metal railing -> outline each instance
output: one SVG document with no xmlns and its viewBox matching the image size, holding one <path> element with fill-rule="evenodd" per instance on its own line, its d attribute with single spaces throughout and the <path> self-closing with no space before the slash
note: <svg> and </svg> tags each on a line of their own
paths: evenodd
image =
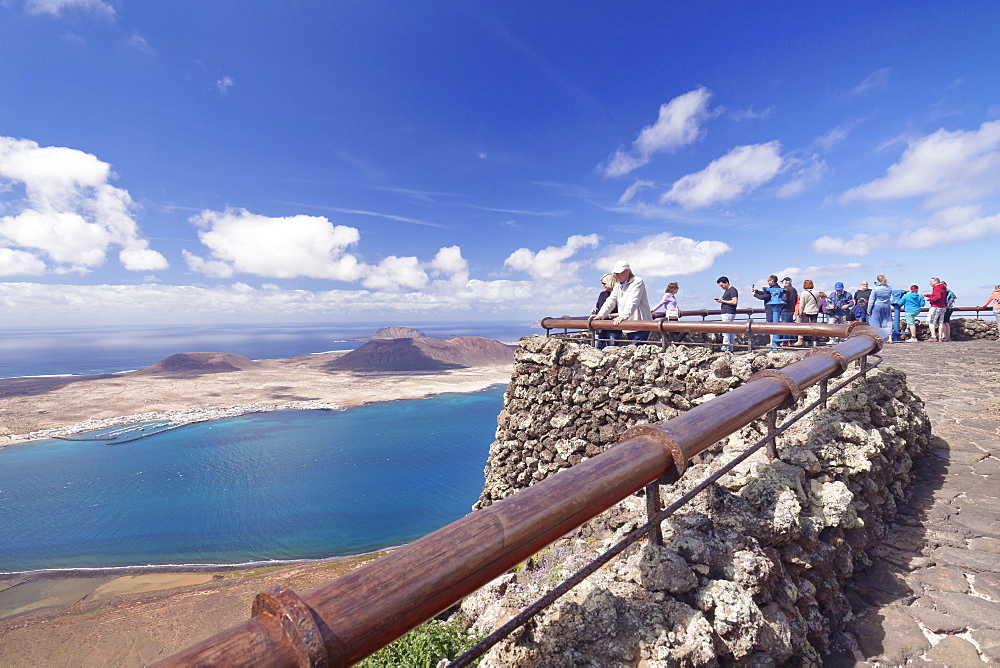
<svg viewBox="0 0 1000 668">
<path fill-rule="evenodd" d="M 724 322 L 720 321 L 682 321 L 676 320 L 626 321 L 617 325 L 608 320 L 591 320 L 586 317 L 564 317 L 558 318 L 543 318 L 540 323 L 548 335 L 569 340 L 595 342 L 602 340 L 611 345 L 611 340 L 600 337 L 600 332 L 611 331 L 638 331 L 658 334 L 660 340 L 644 342 L 651 344 L 659 344 L 664 347 L 673 343 L 716 347 L 727 346 L 750 350 L 754 348 L 754 336 L 783 337 L 781 342 L 789 342 L 797 337 L 839 339 L 844 338 L 857 328 L 868 327 L 864 322 L 856 321 L 841 325 L 825 323 L 785 323 L 765 322 L 752 320 Z M 732 343 L 700 341 L 692 343 L 675 339 L 672 334 L 726 334 L 741 335 L 744 341 Z M 562 329 L 562 333 L 553 335 L 552 330 Z M 768 345 L 761 343 L 757 347 Z"/>
<path fill-rule="evenodd" d="M 852 361 L 863 359 L 883 346 L 883 333 L 868 326 L 837 326 L 846 340 L 834 346 L 818 348 L 800 360 L 780 370 L 763 370 L 746 383 L 659 425 L 638 425 L 628 430 L 615 447 L 475 512 L 301 596 L 281 585 L 258 594 L 249 620 L 194 645 L 156 665 L 171 666 L 252 664 L 272 666 L 345 666 L 357 662 L 450 607 L 559 538 L 639 490 L 652 485 L 670 472 L 682 473 L 691 458 L 755 420 L 767 418 L 769 437 L 778 434 L 773 418 L 779 408 L 789 405 L 806 389 L 820 382 L 825 401 L 827 380 L 846 371 Z M 642 533 L 658 532 L 660 511 L 654 502 L 649 509 L 652 520 Z"/>
</svg>

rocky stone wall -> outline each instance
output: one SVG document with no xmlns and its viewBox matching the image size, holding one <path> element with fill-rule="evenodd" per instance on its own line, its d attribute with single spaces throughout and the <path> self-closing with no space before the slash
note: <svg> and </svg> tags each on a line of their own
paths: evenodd
<svg viewBox="0 0 1000 668">
<path fill-rule="evenodd" d="M 834 633 L 850 620 L 850 607 L 843 593 L 843 582 L 870 563 L 865 552 L 884 537 L 886 523 L 904 495 L 913 462 L 926 448 L 930 427 L 920 399 L 908 390 L 903 374 L 887 369 L 869 373 L 867 382 L 854 383 L 779 437 L 776 461 L 758 453 L 663 523 L 664 546 L 638 542 L 491 651 L 481 665 L 626 666 L 818 664 Z M 599 351 L 583 345 L 536 337 L 522 340 L 487 468 L 480 508 L 613 446 L 626 428 L 637 423 L 663 421 L 746 382 L 758 370 L 785 366 L 800 358 L 793 352 L 717 353 L 701 348 L 630 346 Z M 645 500 L 635 495 L 465 600 L 461 614 L 468 625 L 487 633 L 645 521 Z M 677 484 L 660 487 L 666 504 L 671 502 L 758 439 L 764 427 L 754 423 L 697 458 Z M 810 388 L 804 401 L 815 399 L 819 389 Z"/>
<path fill-rule="evenodd" d="M 997 322 L 992 320 L 969 318 L 951 318 L 951 339 L 956 340 L 970 340 L 981 339 L 998 340 L 998 334 Z M 918 320 L 917 325 L 917 340 L 924 340 L 930 337 L 928 322 Z"/>
</svg>

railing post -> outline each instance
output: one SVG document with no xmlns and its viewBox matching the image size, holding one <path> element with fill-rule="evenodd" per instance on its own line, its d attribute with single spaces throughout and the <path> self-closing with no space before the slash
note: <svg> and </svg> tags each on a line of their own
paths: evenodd
<svg viewBox="0 0 1000 668">
<path fill-rule="evenodd" d="M 777 419 L 777 409 L 773 409 L 767 413 L 765 420 L 767 428 L 766 436 L 767 440 L 766 451 L 770 460 L 777 459 L 776 443 Z"/>
<path fill-rule="evenodd" d="M 824 378 L 819 382 L 820 388 L 820 398 L 822 402 L 822 406 L 825 410 L 827 408 L 828 390 L 829 378 Z"/>
<path fill-rule="evenodd" d="M 662 509 L 662 504 L 659 489 L 659 481 L 657 480 L 647 485 L 645 489 L 647 521 L 651 521 Z M 662 531 L 659 523 L 656 523 L 647 533 L 650 543 L 658 545 L 663 545 Z"/>
</svg>

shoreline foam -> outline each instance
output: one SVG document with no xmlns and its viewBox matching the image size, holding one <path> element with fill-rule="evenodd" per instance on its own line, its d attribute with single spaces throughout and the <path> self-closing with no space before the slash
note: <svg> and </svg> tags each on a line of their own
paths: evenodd
<svg viewBox="0 0 1000 668">
<path fill-rule="evenodd" d="M 281 410 L 341 410 L 345 407 L 335 403 L 311 401 L 295 401 L 282 404 L 255 403 L 249 405 L 220 408 L 197 408 L 157 411 L 82 422 L 60 427 L 56 427 L 20 434 L 10 434 L 7 443 L 0 443 L 0 447 L 7 445 L 51 438 L 58 438 L 120 426 L 141 424 L 146 422 L 163 421 L 170 423 L 168 429 L 175 428 L 195 423 L 243 416 L 248 414 Z"/>
</svg>

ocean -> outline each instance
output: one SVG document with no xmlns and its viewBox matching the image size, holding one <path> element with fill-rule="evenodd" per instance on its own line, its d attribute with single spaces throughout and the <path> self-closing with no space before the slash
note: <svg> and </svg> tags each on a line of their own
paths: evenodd
<svg viewBox="0 0 1000 668">
<path fill-rule="evenodd" d="M 203 564 L 241 564 L 279 560 L 312 559 L 354 554 L 406 543 L 467 514 L 481 491 L 484 466 L 502 405 L 503 385 L 485 391 L 379 403 L 336 411 L 277 411 L 189 425 L 119 445 L 100 441 L 52 439 L 0 447 L 0 514 L 5 524 L 0 543 L 0 571 Z M 5 376 L 106 373 L 144 367 L 176 352 L 206 351 L 233 352 L 260 360 L 356 347 L 362 343 L 346 339 L 371 334 L 373 326 L 349 330 L 314 325 L 286 326 L 229 326 L 0 330 L 0 368 Z M 529 328 L 452 323 L 417 327 L 431 335 L 480 335 L 511 341 L 534 332 Z"/>
<path fill-rule="evenodd" d="M 0 378 L 47 375 L 89 375 L 130 371 L 148 366 L 175 353 L 188 352 L 218 352 L 238 354 L 253 359 L 274 359 L 356 348 L 365 342 L 350 339 L 371 335 L 379 325 L 374 323 L 328 324 L 305 323 L 301 324 L 215 325 L 158 325 L 67 327 L 0 327 Z M 517 341 L 520 337 L 543 333 L 543 329 L 527 323 L 491 322 L 405 323 L 436 339 L 454 336 L 482 336 L 508 342 Z"/>
</svg>

